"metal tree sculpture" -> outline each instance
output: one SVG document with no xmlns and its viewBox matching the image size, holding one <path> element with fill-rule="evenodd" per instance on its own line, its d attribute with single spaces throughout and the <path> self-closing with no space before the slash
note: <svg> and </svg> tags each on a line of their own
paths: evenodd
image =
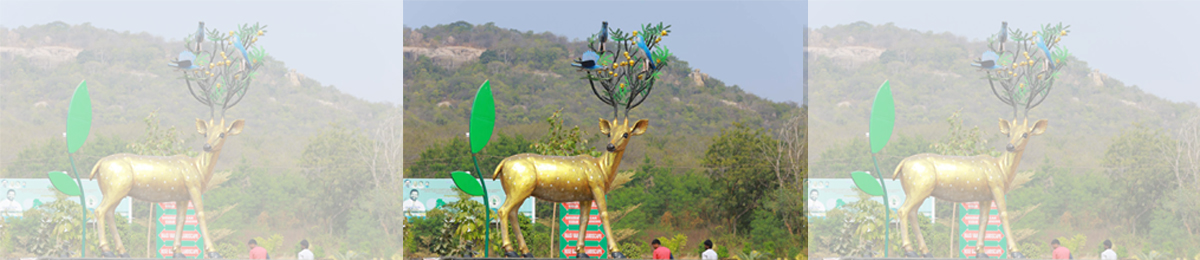
<svg viewBox="0 0 1200 260">
<path fill-rule="evenodd" d="M 628 111 L 642 104 L 649 95 L 662 69 L 668 66 L 668 58 L 672 55 L 665 46 L 659 47 L 660 41 L 670 33 L 670 25 L 657 24 L 645 24 L 640 31 L 626 33 L 618 29 L 609 31 L 607 22 L 603 22 L 601 31 L 588 39 L 590 51 L 586 52 L 573 63 L 587 75 L 582 78 L 588 80 L 595 96 L 614 109 L 614 117 L 620 117 L 619 109 L 624 109 L 626 119 L 628 115 Z M 609 48 L 610 37 L 613 44 L 614 48 Z"/>
<path fill-rule="evenodd" d="M 1050 92 L 1061 70 L 1066 66 L 1067 59 L 1070 55 L 1066 48 L 1059 46 L 1059 41 L 1069 33 L 1069 26 L 1045 24 L 1041 30 L 1027 34 L 1018 29 L 1010 31 L 1007 27 L 1007 22 L 1002 22 L 1002 28 L 999 33 L 989 38 L 990 51 L 986 52 L 972 65 L 986 71 L 986 76 L 995 96 L 1008 105 L 1013 107 L 1014 118 L 1022 115 L 1028 118 L 1028 111 L 1042 103 Z M 1013 44 L 1008 44 L 1010 39 Z"/>
<path fill-rule="evenodd" d="M 221 112 L 220 118 L 224 118 L 224 111 L 238 104 L 243 98 L 250 83 L 263 63 L 266 53 L 264 49 L 255 45 L 259 37 L 266 33 L 266 25 L 239 25 L 238 29 L 227 33 L 214 29 L 205 31 L 204 22 L 200 22 L 197 31 L 186 38 L 185 45 L 186 51 L 182 51 L 172 67 L 181 69 L 191 94 L 198 102 L 210 107 L 211 118 L 217 118 L 217 110 Z"/>
</svg>

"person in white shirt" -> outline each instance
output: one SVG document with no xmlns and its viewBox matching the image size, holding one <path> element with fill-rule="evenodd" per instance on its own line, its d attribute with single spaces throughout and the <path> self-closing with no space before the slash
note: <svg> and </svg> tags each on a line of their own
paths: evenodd
<svg viewBox="0 0 1200 260">
<path fill-rule="evenodd" d="M 707 250 L 702 253 L 701 258 L 703 260 L 717 260 L 718 258 L 718 254 L 714 251 L 713 246 L 713 244 L 711 240 L 706 240 L 705 239 L 704 244 L 707 249 Z"/>
<path fill-rule="evenodd" d="M 1106 239 L 1103 243 L 1106 249 L 1105 251 L 1101 253 L 1101 259 L 1104 260 L 1117 260 L 1118 258 L 1117 254 L 1115 252 L 1112 248 L 1112 243 L 1111 241 Z"/>
<path fill-rule="evenodd" d="M 810 191 L 808 203 L 808 209 L 811 215 L 818 216 L 824 216 L 825 211 L 827 210 L 823 203 L 819 202 L 819 194 L 818 190 L 814 189 Z"/>
<path fill-rule="evenodd" d="M 20 203 L 15 201 L 16 193 L 14 189 L 9 189 L 7 192 L 7 198 L 4 200 L 0 200 L 0 212 L 4 216 L 22 216 L 23 208 Z"/>
<path fill-rule="evenodd" d="M 307 240 L 305 239 L 300 242 L 301 247 L 302 245 L 302 249 L 303 250 L 298 253 L 298 259 L 301 260 L 311 260 L 315 259 L 313 254 L 309 249 L 309 244 Z"/>
<path fill-rule="evenodd" d="M 403 204 L 404 211 L 408 212 L 409 211 L 423 212 L 427 210 L 422 203 L 418 201 L 419 193 L 417 189 L 411 189 L 409 200 L 405 200 Z"/>
</svg>

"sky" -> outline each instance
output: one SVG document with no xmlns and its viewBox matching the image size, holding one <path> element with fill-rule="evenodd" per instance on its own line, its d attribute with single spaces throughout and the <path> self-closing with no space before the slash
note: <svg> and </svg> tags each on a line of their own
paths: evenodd
<svg viewBox="0 0 1200 260">
<path fill-rule="evenodd" d="M 746 91 L 776 102 L 790 101 L 798 104 L 803 103 L 804 94 L 803 83 L 803 29 L 807 20 L 807 4 L 803 1 L 655 1 L 643 2 L 621 1 L 405 1 L 404 26 L 415 28 L 465 21 L 472 24 L 485 24 L 492 21 L 498 27 L 538 33 L 549 32 L 575 40 L 583 40 L 599 31 L 601 22 L 608 21 L 610 28 L 617 28 L 627 31 L 637 30 L 641 24 L 662 22 L 671 25 L 671 33 L 661 44 L 669 48 L 673 54 L 695 68 L 730 85 L 737 85 Z"/>
<path fill-rule="evenodd" d="M 975 40 L 984 40 L 999 30 L 1001 21 L 1007 21 L 1009 28 L 1019 28 L 1026 32 L 1040 28 L 1040 24 L 1061 22 L 1071 26 L 1071 32 L 1061 44 L 1069 48 L 1070 52 L 1090 67 L 1130 85 L 1134 85 L 1147 92 L 1171 101 L 1200 103 L 1200 85 L 1188 80 L 1200 74 L 1200 54 L 1197 47 L 1200 35 L 1200 1 L 935 1 L 840 1 L 816 0 L 810 2 L 810 23 L 814 28 L 847 24 L 862 21 L 877 25 L 892 22 L 898 27 L 938 33 L 948 32 Z"/>
<path fill-rule="evenodd" d="M 89 23 L 94 27 L 132 33 L 146 32 L 170 40 L 179 40 L 196 30 L 198 22 L 205 21 L 206 27 L 230 30 L 241 24 L 265 23 L 268 33 L 256 43 L 265 48 L 269 55 L 301 73 L 326 85 L 333 85 L 345 93 L 374 102 L 390 102 L 395 105 L 401 105 L 402 95 L 402 1 L 175 1 L 16 1 L 4 0 L 0 5 L 0 25 L 9 29 L 61 21 L 73 25 Z"/>
</svg>

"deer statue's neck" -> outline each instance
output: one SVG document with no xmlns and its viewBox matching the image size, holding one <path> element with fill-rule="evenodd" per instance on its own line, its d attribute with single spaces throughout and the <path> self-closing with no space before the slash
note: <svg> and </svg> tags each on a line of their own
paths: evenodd
<svg viewBox="0 0 1200 260">
<path fill-rule="evenodd" d="M 213 170 L 218 159 L 220 154 L 220 149 L 214 149 L 214 151 L 208 152 L 206 151 L 197 156 L 196 161 L 196 167 L 200 170 L 203 177 L 203 182 L 207 183 L 210 178 L 211 178 Z"/>
<path fill-rule="evenodd" d="M 1016 169 L 1019 165 L 1023 155 L 1023 149 L 1013 152 L 1005 151 L 1003 155 L 1001 156 L 999 165 L 1006 178 L 1005 182 L 1006 186 L 1013 180 L 1016 174 Z"/>
<path fill-rule="evenodd" d="M 613 180 L 616 175 L 616 171 L 623 157 L 624 150 L 620 151 L 612 152 L 604 152 L 600 159 L 600 166 L 604 173 L 606 178 L 605 183 L 609 183 Z"/>
</svg>

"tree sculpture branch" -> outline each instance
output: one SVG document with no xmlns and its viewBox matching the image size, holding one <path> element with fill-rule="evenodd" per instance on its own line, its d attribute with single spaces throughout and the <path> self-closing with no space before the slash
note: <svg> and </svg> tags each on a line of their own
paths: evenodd
<svg viewBox="0 0 1200 260">
<path fill-rule="evenodd" d="M 1006 22 L 1001 31 L 988 39 L 991 52 L 995 53 L 993 63 L 995 67 L 982 67 L 993 93 L 999 100 L 1013 108 L 1014 118 L 1023 115 L 1028 118 L 1028 111 L 1043 103 L 1052 89 L 1061 69 L 1066 67 L 1070 54 L 1065 47 L 1059 46 L 1059 41 L 1070 32 L 1069 27 L 1062 24 L 1054 25 L 1047 24 L 1042 26 L 1041 30 L 1027 34 L 1018 29 L 1008 30 Z M 977 63 L 988 64 L 985 55 Z"/>
<path fill-rule="evenodd" d="M 182 53 L 180 58 L 174 61 L 180 65 L 174 66 L 182 72 L 190 93 L 198 102 L 209 107 L 212 118 L 216 118 L 218 110 L 223 119 L 225 111 L 237 105 L 244 97 L 248 88 L 258 69 L 264 64 L 265 50 L 256 45 L 257 39 L 266 34 L 265 25 L 239 25 L 238 29 L 226 33 L 216 29 L 206 30 L 202 21 L 198 31 L 185 38 L 185 47 L 191 54 L 192 60 L 185 60 Z M 191 67 L 183 66 L 190 63 Z"/>
<path fill-rule="evenodd" d="M 582 79 L 588 80 L 594 94 L 600 101 L 614 108 L 614 117 L 619 117 L 623 108 L 626 119 L 629 111 L 645 102 L 652 90 L 661 70 L 668 66 L 669 51 L 665 46 L 660 48 L 659 42 L 670 33 L 670 25 L 658 24 L 645 24 L 640 31 L 626 33 L 619 29 L 608 30 L 605 22 L 604 32 L 595 34 L 590 37 L 588 47 L 600 57 L 595 62 L 599 68 L 592 69 L 586 68 L 580 69 L 587 74 Z M 638 43 L 643 41 L 647 48 L 642 48 Z M 581 58 L 576 60 L 577 63 L 585 61 Z"/>
</svg>

